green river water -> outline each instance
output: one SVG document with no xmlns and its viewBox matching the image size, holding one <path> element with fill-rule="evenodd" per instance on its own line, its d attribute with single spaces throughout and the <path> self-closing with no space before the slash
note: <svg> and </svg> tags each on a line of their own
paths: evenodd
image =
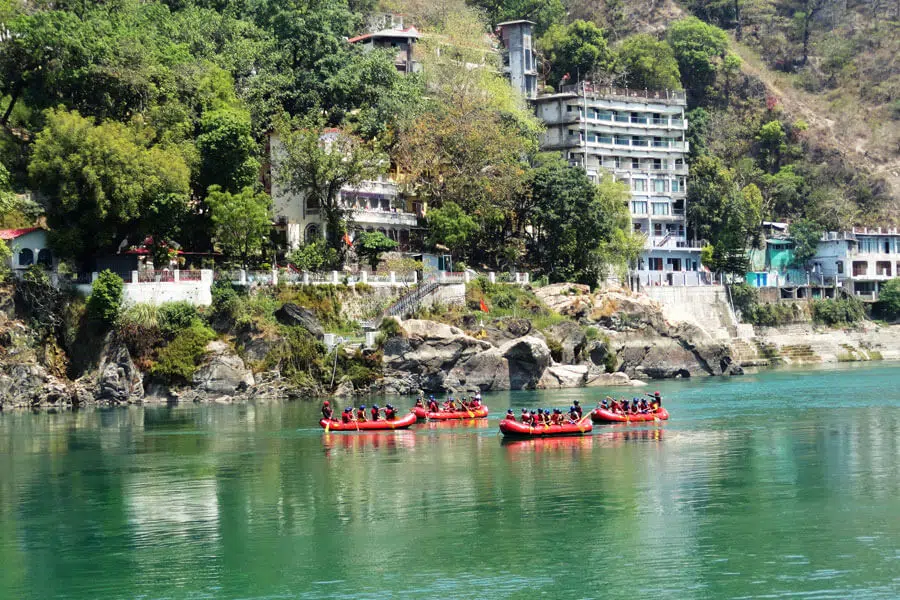
<svg viewBox="0 0 900 600">
<path fill-rule="evenodd" d="M 892 365 L 815 371 L 776 371 L 736 378 L 659 383 L 672 419 L 657 426 L 597 426 L 588 438 L 503 443 L 497 433 L 497 417 L 510 406 L 568 406 L 575 397 L 592 405 L 606 390 L 519 392 L 486 395 L 493 417 L 482 423 L 418 425 L 406 432 L 325 435 L 316 425 L 319 404 L 310 402 L 89 410 L 72 413 L 0 413 L 0 599 L 331 598 L 900 598 L 900 368 Z"/>
</svg>

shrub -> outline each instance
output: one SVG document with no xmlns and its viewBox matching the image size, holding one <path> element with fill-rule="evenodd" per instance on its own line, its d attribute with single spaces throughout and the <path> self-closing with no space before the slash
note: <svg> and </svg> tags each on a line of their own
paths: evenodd
<svg viewBox="0 0 900 600">
<path fill-rule="evenodd" d="M 546 342 L 551 354 L 551 357 L 557 362 L 561 362 L 563 349 L 562 345 L 557 339 L 547 336 L 546 337 Z"/>
<path fill-rule="evenodd" d="M 152 374 L 170 383 L 189 383 L 205 353 L 205 348 L 208 343 L 215 338 L 214 332 L 196 319 L 189 327 L 180 331 L 169 344 L 159 351 L 157 360 L 151 370 Z"/>
<path fill-rule="evenodd" d="M 199 312 L 195 306 L 185 301 L 163 303 L 158 310 L 158 317 L 159 327 L 163 334 L 169 338 L 174 337 L 180 331 L 189 327 L 196 321 L 200 319 Z"/>
<path fill-rule="evenodd" d="M 233 325 L 239 318 L 243 308 L 243 303 L 240 295 L 233 285 L 229 282 L 217 282 L 212 289 L 211 319 L 216 322 L 223 322 L 226 327 Z"/>
<path fill-rule="evenodd" d="M 281 327 L 282 341 L 268 353 L 264 362 L 265 367 L 269 369 L 276 368 L 286 377 L 290 379 L 297 385 L 307 385 L 310 379 L 320 382 L 326 369 L 323 360 L 325 353 L 325 347 L 303 329 L 296 327 Z"/>
<path fill-rule="evenodd" d="M 812 303 L 812 309 L 813 319 L 818 323 L 830 326 L 839 326 L 857 323 L 865 318 L 865 307 L 861 301 L 853 297 L 848 298 L 819 300 Z"/>
<path fill-rule="evenodd" d="M 895 278 L 890 280 L 883 285 L 879 294 L 879 299 L 877 306 L 879 313 L 885 318 L 891 320 L 897 319 L 900 315 L 900 278 Z"/>
<path fill-rule="evenodd" d="M 104 270 L 98 275 L 97 280 L 93 282 L 92 292 L 87 301 L 87 307 L 90 318 L 106 325 L 111 325 L 115 323 L 120 313 L 123 296 L 123 280 L 116 274 L 108 270 Z"/>
<path fill-rule="evenodd" d="M 751 286 L 745 283 L 741 283 L 730 286 L 731 297 L 734 308 L 744 314 L 751 312 L 758 302 L 758 291 Z"/>
</svg>

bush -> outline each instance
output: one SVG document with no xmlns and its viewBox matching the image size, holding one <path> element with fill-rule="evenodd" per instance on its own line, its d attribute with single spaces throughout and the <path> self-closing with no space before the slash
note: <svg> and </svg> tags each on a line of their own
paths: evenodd
<svg viewBox="0 0 900 600">
<path fill-rule="evenodd" d="M 212 303 L 210 311 L 212 321 L 222 324 L 226 327 L 233 325 L 239 318 L 243 308 L 243 303 L 240 294 L 230 282 L 216 282 L 211 291 L 212 299 Z"/>
<path fill-rule="evenodd" d="M 158 310 L 158 317 L 159 327 L 163 334 L 168 338 L 173 338 L 179 332 L 184 329 L 188 328 L 196 321 L 200 319 L 199 312 L 195 306 L 185 301 L 163 303 Z"/>
<path fill-rule="evenodd" d="M 88 313 L 91 319 L 106 325 L 111 325 L 115 323 L 120 313 L 123 297 L 123 280 L 116 274 L 108 270 L 104 270 L 98 275 L 97 280 L 93 282 L 92 292 L 88 299 L 87 304 Z"/>
<path fill-rule="evenodd" d="M 758 291 L 751 286 L 745 283 L 740 283 L 730 286 L 731 297 L 734 308 L 744 314 L 751 312 L 758 302 Z"/>
<path fill-rule="evenodd" d="M 189 327 L 180 331 L 169 344 L 159 351 L 158 358 L 151 370 L 152 374 L 170 383 L 189 383 L 205 353 L 205 346 L 216 337 L 214 332 L 196 319 Z"/>
<path fill-rule="evenodd" d="M 268 353 L 264 362 L 264 366 L 269 369 L 277 368 L 286 377 L 292 380 L 295 384 L 305 386 L 309 384 L 310 380 L 321 381 L 326 369 L 323 360 L 326 348 L 306 331 L 297 327 L 281 327 L 281 342 Z"/>
<path fill-rule="evenodd" d="M 830 326 L 840 326 L 852 324 L 861 321 L 865 318 L 865 308 L 862 302 L 856 298 L 851 297 L 847 298 L 818 300 L 812 303 L 812 310 L 813 318 L 815 322 Z"/>
<path fill-rule="evenodd" d="M 151 364 L 151 358 L 153 351 L 163 343 L 163 337 L 159 327 L 159 309 L 156 305 L 144 304 L 136 304 L 125 309 L 120 316 L 117 325 L 117 336 L 127 347 L 131 356 L 141 369 L 148 370 Z"/>
<path fill-rule="evenodd" d="M 889 320 L 894 320 L 900 317 L 900 278 L 895 278 L 890 280 L 883 285 L 879 294 L 879 300 L 877 304 L 878 311 L 880 315 Z"/>
</svg>

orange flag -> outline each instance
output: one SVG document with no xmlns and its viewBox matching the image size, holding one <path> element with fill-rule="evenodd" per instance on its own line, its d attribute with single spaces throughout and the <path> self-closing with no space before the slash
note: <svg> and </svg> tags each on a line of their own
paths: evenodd
<svg viewBox="0 0 900 600">
<path fill-rule="evenodd" d="M 480 310 L 485 313 L 486 313 L 490 312 L 483 298 L 480 301 Z"/>
<path fill-rule="evenodd" d="M 343 237 L 344 242 L 349 246 L 352 246 L 353 243 L 348 233 L 345 233 Z"/>
</svg>

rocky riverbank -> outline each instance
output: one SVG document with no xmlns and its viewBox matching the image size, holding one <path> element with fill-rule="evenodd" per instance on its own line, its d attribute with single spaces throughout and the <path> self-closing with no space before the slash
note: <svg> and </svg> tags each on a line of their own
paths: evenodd
<svg viewBox="0 0 900 600">
<path fill-rule="evenodd" d="M 665 307 L 643 295 L 611 288 L 593 293 L 584 285 L 558 284 L 532 290 L 543 311 L 543 321 L 528 314 L 498 317 L 450 311 L 427 318 L 402 320 L 382 329 L 376 349 L 346 348 L 334 359 L 335 370 L 321 373 L 318 379 L 298 375 L 289 368 L 298 351 L 295 338 L 312 340 L 315 348 L 324 331 L 314 312 L 287 301 L 272 313 L 278 326 L 252 320 L 219 326 L 217 338 L 207 344 L 188 382 L 172 386 L 152 376 L 144 358 L 133 357 L 121 335 L 111 331 L 97 341 L 98 349 L 74 377 L 64 351 L 46 335 L 42 336 L 21 319 L 8 294 L 0 299 L 0 407 L 59 407 L 140 403 L 237 402 L 265 398 L 302 398 L 322 395 L 409 394 L 585 387 L 640 386 L 654 379 L 739 375 L 748 367 L 900 358 L 900 326 L 882 327 L 869 322 L 851 331 L 796 326 L 756 330 L 741 327 L 742 337 L 723 338 L 722 332 L 693 321 L 673 321 Z M 354 376 L 362 363 L 372 368 L 362 377 Z M 321 382 L 339 372 L 331 387 Z M 350 366 L 340 372 L 335 365 L 346 360 Z"/>
</svg>

